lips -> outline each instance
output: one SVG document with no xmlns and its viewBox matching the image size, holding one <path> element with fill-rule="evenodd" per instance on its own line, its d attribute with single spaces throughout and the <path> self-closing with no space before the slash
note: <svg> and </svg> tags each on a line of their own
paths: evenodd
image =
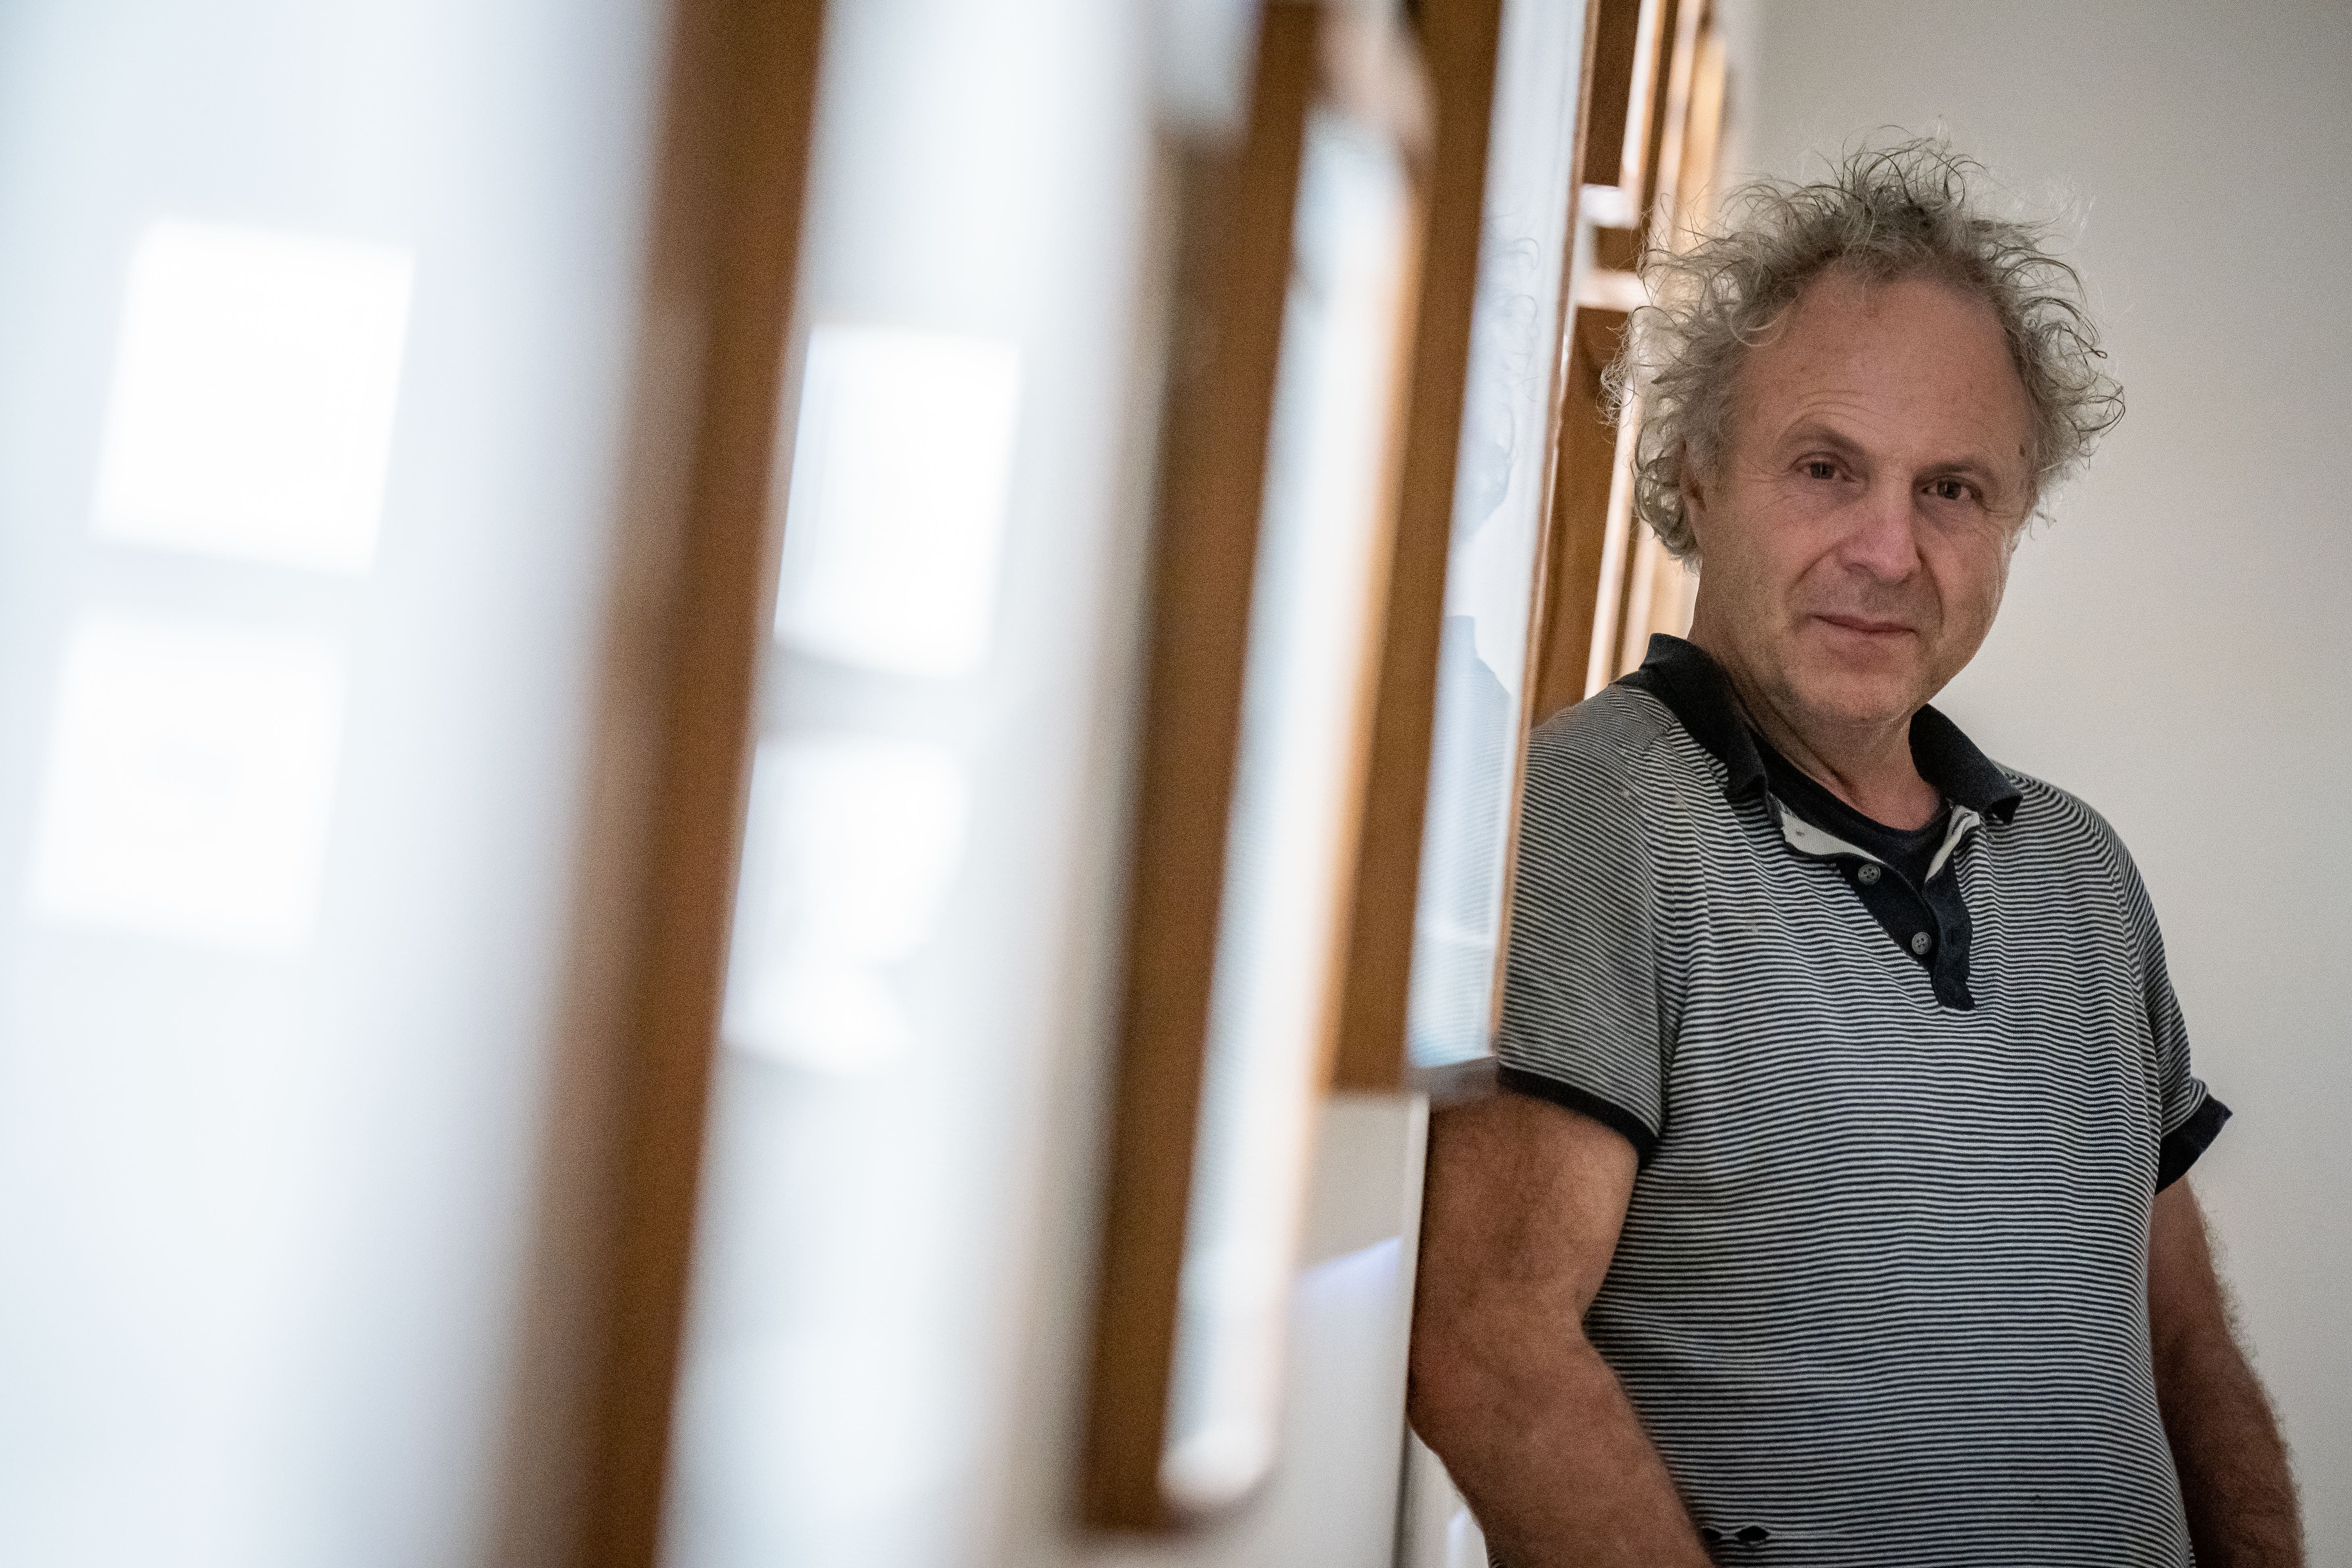
<svg viewBox="0 0 2352 1568">
<path fill-rule="evenodd" d="M 1871 636 L 1895 636 L 1908 633 L 1913 629 L 1904 623 L 1861 616 L 1835 615 L 1820 615 L 1815 617 L 1827 625 L 1847 632 Z"/>
</svg>

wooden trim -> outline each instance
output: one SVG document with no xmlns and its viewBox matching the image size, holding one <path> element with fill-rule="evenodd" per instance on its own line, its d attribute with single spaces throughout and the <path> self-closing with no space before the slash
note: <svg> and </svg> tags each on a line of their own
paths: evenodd
<svg viewBox="0 0 2352 1568">
<path fill-rule="evenodd" d="M 618 1084 L 618 1169 L 577 1562 L 593 1568 L 655 1568 L 658 1554 L 673 1403 L 687 1307 L 709 1078 L 726 967 L 759 669 L 764 653 L 776 535 L 769 506 L 822 44 L 823 0 L 680 0 L 676 9 L 646 284 L 625 553 L 651 565 L 641 580 L 622 584 L 621 636 L 641 638 L 620 679 L 650 695 L 652 745 L 642 789 L 641 867 L 620 917 L 632 921 L 617 1004 L 625 1031 Z"/>
<path fill-rule="evenodd" d="M 1583 695 L 1590 697 L 1616 676 L 1615 662 L 1622 628 L 1628 563 L 1632 554 L 1633 468 L 1640 417 L 1638 405 L 1622 411 L 1615 435 L 1616 449 L 1609 478 L 1609 496 L 1602 531 L 1600 580 L 1596 589 L 1591 635 Z"/>
<path fill-rule="evenodd" d="M 1689 96 L 1681 172 L 1677 180 L 1677 246 L 1691 242 L 1705 226 L 1712 202 L 1720 151 L 1727 79 L 1726 42 L 1720 28 L 1710 21 L 1701 35 Z"/>
<path fill-rule="evenodd" d="M 1096 1527 L 1160 1530 L 1175 1522 L 1160 1487 L 1170 1382 L 1243 692 L 1250 605 L 1307 112 L 1317 85 L 1319 7 L 1276 3 L 1263 11 L 1248 127 L 1238 154 L 1182 153 L 1176 326 L 1154 569 L 1152 624 L 1128 926 L 1126 992 L 1083 1475 L 1083 1517 Z"/>
<path fill-rule="evenodd" d="M 1623 191 L 1640 226 L 1643 196 L 1650 177 L 1654 129 L 1661 112 L 1666 52 L 1670 47 L 1673 9 L 1677 0 L 1642 0 L 1633 58 L 1621 162 L 1614 183 Z"/>
<path fill-rule="evenodd" d="M 1340 1089 L 1394 1090 L 1403 1082 L 1406 1018 L 1458 454 L 1484 222 L 1484 195 L 1500 37 L 1502 0 L 1427 0 L 1421 14 L 1422 51 L 1434 104 L 1434 122 L 1397 511 L 1356 874 L 1342 974 L 1342 1010 L 1334 1078 Z"/>
<path fill-rule="evenodd" d="M 1633 272 L 1639 266 L 1643 237 L 1637 228 L 1599 227 L 1594 230 L 1592 260 L 1595 269 L 1603 271 Z"/>
<path fill-rule="evenodd" d="M 1630 431 L 1609 433 L 1599 423 L 1599 374 L 1613 355 L 1626 312 L 1588 304 L 1579 309 L 1570 332 L 1569 389 L 1553 500 L 1544 621 L 1537 638 L 1536 718 L 1548 717 L 1640 662 L 1651 629 L 1677 620 L 1688 593 L 1651 540 L 1630 521 Z M 1646 56 L 1652 110 L 1641 129 L 1647 153 L 1637 231 L 1604 231 L 1596 237 L 1593 257 L 1601 266 L 1629 266 L 1635 238 L 1679 246 L 1701 220 L 1702 182 L 1711 172 L 1722 107 L 1722 46 L 1705 0 L 1643 0 L 1643 23 L 1661 28 L 1660 47 Z M 1636 0 L 1602 0 L 1602 57 L 1593 113 L 1615 101 L 1610 39 L 1630 63 L 1633 50 L 1622 41 L 1633 31 L 1624 16 Z"/>
<path fill-rule="evenodd" d="M 1643 210 L 1654 242 L 1671 246 L 1677 243 L 1678 192 L 1685 159 L 1685 142 L 1691 108 L 1694 76 L 1701 46 L 1705 0 L 1678 0 L 1671 17 L 1671 44 L 1661 76 L 1663 108 L 1652 132 L 1652 154 L 1644 187 Z"/>
<path fill-rule="evenodd" d="M 1618 446 L 1616 429 L 1607 420 L 1601 374 L 1614 355 L 1627 318 L 1623 312 L 1578 308 L 1569 338 L 1545 571 L 1542 619 L 1532 643 L 1531 720 L 1538 723 L 1585 697 L 1601 579 L 1612 474 Z"/>
<path fill-rule="evenodd" d="M 1645 655 L 1656 609 L 1656 593 L 1663 569 L 1673 565 L 1654 532 L 1638 524 L 1633 528 L 1620 627 L 1620 645 L 1612 679 L 1639 668 Z"/>
<path fill-rule="evenodd" d="M 1591 88 L 1580 91 L 1584 103 L 1578 131 L 1585 151 L 1573 165 L 1581 171 L 1580 184 L 1615 186 L 1622 179 L 1630 116 L 1633 107 L 1634 74 L 1644 7 L 1643 0 L 1589 0 L 1592 8 L 1586 78 Z"/>
<path fill-rule="evenodd" d="M 1633 200 L 1636 226 L 1648 240 L 1660 176 L 1661 145 L 1671 115 L 1670 79 L 1675 61 L 1678 14 L 1685 8 L 1685 0 L 1653 0 L 1657 15 L 1655 36 L 1643 65 L 1648 76 L 1642 89 L 1642 116 L 1638 153 L 1630 152 L 1622 187 Z M 1686 0 L 1693 6 L 1700 0 Z M 1636 133 L 1629 127 L 1629 139 Z"/>
</svg>

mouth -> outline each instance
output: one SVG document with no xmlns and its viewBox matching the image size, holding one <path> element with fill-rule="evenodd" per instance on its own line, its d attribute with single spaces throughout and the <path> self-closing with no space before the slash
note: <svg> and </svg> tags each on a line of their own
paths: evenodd
<svg viewBox="0 0 2352 1568">
<path fill-rule="evenodd" d="M 1912 627 L 1901 622 L 1882 620 L 1863 616 L 1823 614 L 1813 617 L 1828 626 L 1847 633 L 1872 637 L 1890 637 L 1910 634 Z"/>
</svg>

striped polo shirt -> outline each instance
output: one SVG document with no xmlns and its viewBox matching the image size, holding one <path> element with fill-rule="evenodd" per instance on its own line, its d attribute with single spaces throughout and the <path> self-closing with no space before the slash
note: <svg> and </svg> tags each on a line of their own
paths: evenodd
<svg viewBox="0 0 2352 1568">
<path fill-rule="evenodd" d="M 2064 791 L 1992 763 L 1932 708 L 1913 722 L 1914 760 L 1948 803 L 1948 824 L 1922 885 L 1780 798 L 1722 671 L 1694 644 L 1659 637 L 1642 669 L 1537 729 L 1531 741 L 1498 1054 L 1501 1082 L 1599 1119 L 1633 1142 L 1641 1163 L 1614 1258 L 1584 1328 L 1633 1400 L 1718 1562 L 1894 1568 L 1907 1564 L 2181 1564 L 2190 1561 L 2180 1496 L 2154 1391 L 2145 1291 L 2151 1199 L 2209 1144 L 2229 1113 L 2195 1077 L 2149 900 L 2125 847 L 2100 816 Z"/>
</svg>

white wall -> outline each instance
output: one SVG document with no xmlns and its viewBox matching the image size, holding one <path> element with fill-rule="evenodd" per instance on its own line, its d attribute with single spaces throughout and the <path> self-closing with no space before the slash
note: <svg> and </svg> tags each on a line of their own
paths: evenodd
<svg viewBox="0 0 2352 1568">
<path fill-rule="evenodd" d="M 984 648 L 961 673 L 915 677 L 886 658 L 824 656 L 782 637 L 764 677 L 763 742 L 917 745 L 951 768 L 964 803 L 960 831 L 923 823 L 935 897 L 908 898 L 891 857 L 875 858 L 882 899 L 926 903 L 911 951 L 891 956 L 887 984 L 907 1036 L 895 1050 L 812 1052 L 764 1043 L 730 1021 L 719 1068 L 667 1531 L 672 1568 L 952 1568 L 1052 1562 L 1076 1452 L 1066 1430 L 1035 1418 L 1028 1386 L 1033 1361 L 1085 1352 L 1080 1309 L 1041 1295 L 1091 1275 L 1091 1239 L 1051 1222 L 1094 1206 L 1092 1173 L 1063 1188 L 1066 1144 L 1093 1149 L 1117 921 L 1117 879 L 1140 616 L 1147 432 L 1157 352 L 1149 293 L 1160 270 L 1151 155 L 1153 7 L 1137 0 L 838 0 L 830 9 L 798 303 L 800 332 L 845 327 L 977 339 L 1018 355 L 1018 396 L 1001 550 L 970 591 L 983 599 Z M 754 917 L 738 937 L 737 979 L 790 951 L 790 925 L 771 943 Z M 841 526 L 793 495 L 786 537 Z M 789 797 L 761 796 L 752 842 L 786 822 Z M 853 875 L 872 837 L 862 828 L 843 837 Z"/>
<path fill-rule="evenodd" d="M 558 1068 L 582 784 L 614 539 L 665 7 L 648 0 L 0 1 L 0 1561 L 25 1568 L 443 1568 L 546 1562 L 563 1543 L 559 1459 L 540 1403 L 516 1394 L 547 1130 L 574 1086 Z M 100 475 L 138 471 L 152 486 L 119 512 Z M 376 285 L 386 272 L 414 279 L 397 309 Z"/>
<path fill-rule="evenodd" d="M 2226 5 L 2172 0 L 2056 5 L 1991 0 L 1954 7 L 1763 0 L 1759 70 L 1738 92 L 1755 166 L 1794 173 L 1808 154 L 1885 125 L 1948 127 L 1956 142 L 2027 193 L 2061 184 L 2086 216 L 2075 259 L 2092 284 L 2131 410 L 2084 483 L 2061 500 L 2057 523 L 2021 551 L 2008 604 L 1989 645 L 1943 703 L 1998 758 L 2074 789 L 2107 815 L 2132 847 L 2156 899 L 2203 1074 L 2238 1115 L 2195 1175 L 2224 1243 L 2261 1370 L 2284 1411 L 2305 1491 L 2314 1563 L 2352 1564 L 2352 1168 L 2341 1152 L 2352 1099 L 2352 1036 L 2344 993 L 2352 836 L 2341 795 L 2352 758 L 2352 518 L 2341 457 L 2352 384 L 2352 6 L 2305 5 Z"/>
</svg>

